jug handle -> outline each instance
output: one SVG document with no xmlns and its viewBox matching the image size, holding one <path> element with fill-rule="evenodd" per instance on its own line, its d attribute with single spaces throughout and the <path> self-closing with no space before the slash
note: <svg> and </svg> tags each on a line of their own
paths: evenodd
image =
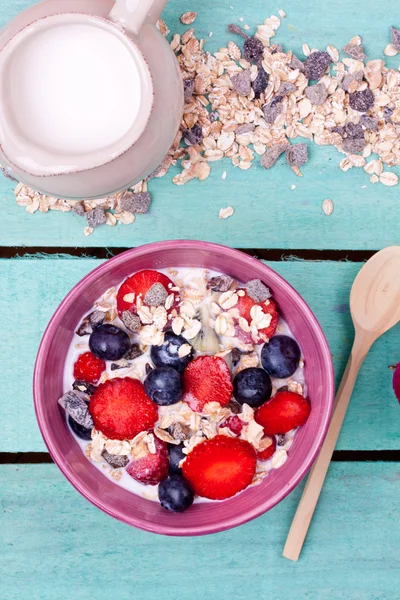
<svg viewBox="0 0 400 600">
<path fill-rule="evenodd" d="M 138 34 L 142 26 L 146 22 L 153 23 L 155 24 L 159 18 L 168 0 L 116 0 L 114 6 L 109 15 L 109 18 L 113 21 L 120 24 L 125 28 L 135 34 Z"/>
</svg>

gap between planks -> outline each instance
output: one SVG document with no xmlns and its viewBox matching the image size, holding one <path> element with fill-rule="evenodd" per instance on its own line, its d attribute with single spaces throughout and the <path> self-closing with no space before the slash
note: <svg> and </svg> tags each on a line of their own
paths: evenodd
<svg viewBox="0 0 400 600">
<path fill-rule="evenodd" d="M 271 261 L 288 261 L 293 260 L 316 261 L 334 261 L 363 262 L 368 260 L 378 250 L 320 250 L 298 249 L 272 249 L 250 248 L 238 248 L 239 250 L 259 259 Z M 122 253 L 130 248 L 127 247 L 104 248 L 92 247 L 84 247 L 80 248 L 76 247 L 45 247 L 41 246 L 29 247 L 8 247 L 2 246 L 0 249 L 0 259 L 37 259 L 82 258 L 107 259 Z"/>
<path fill-rule="evenodd" d="M 340 450 L 334 452 L 332 462 L 400 462 L 400 450 Z M 0 465 L 7 464 L 48 464 L 53 462 L 50 454 L 43 452 L 13 453 L 8 453 L 4 452 L 0 454 Z"/>
</svg>

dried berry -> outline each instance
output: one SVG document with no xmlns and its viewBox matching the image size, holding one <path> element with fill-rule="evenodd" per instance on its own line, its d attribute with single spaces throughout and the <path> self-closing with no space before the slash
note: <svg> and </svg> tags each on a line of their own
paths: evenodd
<svg viewBox="0 0 400 600">
<path fill-rule="evenodd" d="M 297 90 L 297 88 L 295 84 L 288 82 L 282 82 L 278 90 L 278 95 L 282 95 L 281 96 L 290 94 L 295 91 Z"/>
<path fill-rule="evenodd" d="M 150 363 L 146 363 L 145 368 L 146 375 L 149 375 L 154 369 Z"/>
<path fill-rule="evenodd" d="M 76 202 L 72 207 L 72 212 L 73 212 L 79 216 L 85 216 L 85 212 L 84 207 L 82 202 Z"/>
<path fill-rule="evenodd" d="M 247 61 L 256 63 L 260 62 L 263 56 L 264 51 L 264 47 L 261 41 L 255 38 L 248 37 L 244 43 L 244 57 Z"/>
<path fill-rule="evenodd" d="M 114 468 L 124 468 L 129 463 L 129 459 L 127 456 L 121 455 L 116 455 L 110 454 L 107 450 L 103 449 L 102 456 L 106 462 L 112 466 Z"/>
<path fill-rule="evenodd" d="M 318 106 L 322 105 L 325 101 L 327 97 L 327 91 L 325 85 L 322 83 L 318 83 L 314 85 L 309 86 L 305 89 L 305 93 L 307 97 L 313 105 Z"/>
<path fill-rule="evenodd" d="M 366 145 L 366 141 L 365 141 L 364 137 L 360 138 L 353 138 L 349 137 L 345 139 L 344 138 L 342 145 L 342 149 L 347 153 L 352 154 L 356 153 L 361 152 L 363 151 Z"/>
<path fill-rule="evenodd" d="M 149 209 L 151 201 L 150 193 L 146 192 L 134 193 L 130 191 L 125 191 L 121 196 L 119 201 L 119 205 L 122 210 L 135 214 L 146 214 Z"/>
<path fill-rule="evenodd" d="M 190 129 L 184 129 L 183 132 L 184 141 L 185 141 L 187 145 L 195 145 L 200 143 L 203 137 L 202 134 L 202 130 L 200 126 L 196 124 Z"/>
<path fill-rule="evenodd" d="M 82 321 L 79 327 L 76 331 L 76 334 L 81 337 L 85 336 L 86 335 L 90 335 L 92 332 L 92 327 L 90 321 L 90 317 L 88 314 Z"/>
<path fill-rule="evenodd" d="M 225 292 L 229 290 L 234 282 L 234 278 L 224 274 L 219 276 L 213 277 L 207 281 L 207 288 L 209 288 L 215 292 Z"/>
<path fill-rule="evenodd" d="M 298 57 L 293 54 L 290 62 L 289 65 L 291 69 L 296 70 L 298 69 L 300 72 L 304 72 L 305 68 L 304 69 L 304 64 Z"/>
<path fill-rule="evenodd" d="M 271 297 L 271 293 L 268 287 L 263 284 L 260 279 L 255 279 L 248 281 L 245 287 L 248 296 L 256 302 L 264 302 Z"/>
<path fill-rule="evenodd" d="M 229 408 L 233 414 L 238 414 L 242 412 L 242 405 L 238 403 L 233 397 L 227 405 L 226 408 Z"/>
<path fill-rule="evenodd" d="M 265 119 L 268 123 L 272 124 L 281 113 L 282 111 L 282 96 L 277 96 L 271 100 L 268 104 L 263 105 L 262 110 L 264 114 Z"/>
<path fill-rule="evenodd" d="M 141 324 L 139 316 L 135 314 L 130 311 L 123 311 L 121 315 L 121 319 L 126 328 L 130 331 L 134 333 L 138 332 L 141 328 Z"/>
<path fill-rule="evenodd" d="M 90 228 L 95 228 L 102 225 L 106 223 L 106 217 L 105 210 L 102 208 L 98 207 L 84 214 L 86 218 L 87 223 Z"/>
<path fill-rule="evenodd" d="M 183 81 L 184 87 L 184 99 L 185 103 L 189 103 L 192 99 L 195 83 L 194 79 L 187 79 Z"/>
<path fill-rule="evenodd" d="M 288 148 L 288 144 L 283 143 L 281 144 L 276 144 L 267 150 L 267 152 L 262 156 L 261 161 L 262 166 L 266 169 L 271 168 L 276 162 L 282 153 Z"/>
<path fill-rule="evenodd" d="M 261 94 L 264 93 L 269 81 L 269 76 L 260 64 L 258 68 L 258 73 L 256 78 L 253 82 L 252 85 L 254 93 L 256 99 L 260 98 Z"/>
<path fill-rule="evenodd" d="M 190 428 L 187 426 L 180 423 L 175 423 L 169 427 L 169 432 L 175 440 L 183 441 L 187 439 L 189 439 L 188 438 L 190 434 Z"/>
<path fill-rule="evenodd" d="M 253 123 L 246 123 L 244 124 L 239 126 L 235 131 L 235 135 L 241 135 L 250 132 L 254 131 L 255 127 L 255 124 Z"/>
<path fill-rule="evenodd" d="M 228 32 L 234 34 L 240 35 L 242 37 L 246 39 L 248 39 L 249 36 L 243 32 L 243 31 L 240 27 L 235 24 L 229 24 L 228 27 Z"/>
<path fill-rule="evenodd" d="M 391 122 L 391 118 L 392 116 L 394 111 L 393 108 L 387 107 L 385 107 L 383 111 L 383 115 L 385 122 Z"/>
<path fill-rule="evenodd" d="M 86 394 L 90 397 L 94 392 L 96 388 L 95 386 L 87 382 L 79 380 L 75 380 L 73 383 L 73 390 Z"/>
<path fill-rule="evenodd" d="M 347 44 L 347 45 L 343 47 L 343 51 L 353 59 L 363 61 L 366 57 L 363 50 L 363 46 L 360 44 Z"/>
<path fill-rule="evenodd" d="M 143 302 L 148 306 L 152 306 L 157 307 L 165 304 L 168 297 L 168 293 L 164 286 L 160 283 L 156 282 L 149 288 L 144 297 Z"/>
<path fill-rule="evenodd" d="M 331 58 L 327 52 L 316 51 L 310 54 L 306 60 L 304 64 L 304 69 L 305 75 L 307 79 L 316 80 L 320 79 L 324 74 L 328 67 L 331 61 Z"/>
<path fill-rule="evenodd" d="M 94 328 L 100 325 L 104 322 L 106 316 L 105 312 L 98 310 L 94 310 L 89 316 L 89 320 L 92 327 L 93 328 Z"/>
<path fill-rule="evenodd" d="M 143 354 L 143 352 L 140 348 L 138 344 L 132 344 L 132 345 L 129 351 L 125 354 L 123 358 L 126 360 L 133 360 L 137 358 Z"/>
<path fill-rule="evenodd" d="M 391 27 L 391 33 L 392 43 L 396 50 L 400 51 L 400 30 L 393 27 Z"/>
<path fill-rule="evenodd" d="M 361 126 L 362 126 L 364 130 L 373 131 L 378 131 L 378 120 L 375 118 L 366 115 L 362 115 L 360 118 L 359 122 Z"/>
<path fill-rule="evenodd" d="M 347 137 L 354 138 L 364 138 L 364 130 L 362 126 L 359 122 L 357 123 L 350 122 L 345 125 L 345 132 Z"/>
<path fill-rule="evenodd" d="M 307 144 L 303 143 L 298 144 L 289 146 L 286 151 L 286 157 L 287 161 L 290 166 L 300 166 L 308 162 L 308 149 Z"/>
<path fill-rule="evenodd" d="M 354 81 L 361 82 L 363 78 L 363 73 L 362 71 L 358 71 L 350 74 L 346 74 L 342 81 L 340 85 L 341 88 L 347 92 L 349 91 L 349 87 L 352 82 Z"/>
<path fill-rule="evenodd" d="M 251 77 L 250 70 L 245 70 L 235 74 L 231 76 L 231 81 L 237 93 L 240 95 L 246 96 L 250 94 L 251 90 Z"/>
<path fill-rule="evenodd" d="M 354 93 L 349 94 L 349 103 L 351 108 L 359 112 L 367 112 L 374 104 L 374 96 L 372 92 L 368 87 L 365 90 L 353 92 Z"/>
<path fill-rule="evenodd" d="M 71 418 L 81 426 L 89 429 L 93 427 L 93 420 L 88 408 L 88 397 L 82 393 L 74 391 L 70 391 L 63 395 L 58 401 L 60 405 Z"/>
<path fill-rule="evenodd" d="M 277 445 L 280 446 L 284 446 L 286 442 L 285 437 L 286 436 L 282 434 L 278 434 L 277 437 Z"/>
</svg>

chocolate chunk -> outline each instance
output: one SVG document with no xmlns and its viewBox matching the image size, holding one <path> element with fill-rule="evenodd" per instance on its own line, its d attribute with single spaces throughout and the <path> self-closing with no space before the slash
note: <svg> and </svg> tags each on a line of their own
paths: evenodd
<svg viewBox="0 0 400 600">
<path fill-rule="evenodd" d="M 286 151 L 286 157 L 287 161 L 290 166 L 300 166 L 308 162 L 308 149 L 307 144 L 303 143 L 298 144 L 289 146 Z"/>
<path fill-rule="evenodd" d="M 104 320 L 105 320 L 106 314 L 105 312 L 98 310 L 94 310 L 89 316 L 89 320 L 92 327 L 93 328 L 94 328 L 102 324 L 103 324 Z"/>
<path fill-rule="evenodd" d="M 359 45 L 355 44 L 347 44 L 347 45 L 343 47 L 343 51 L 353 59 L 363 61 L 366 57 L 363 50 L 363 47 L 360 43 Z"/>
<path fill-rule="evenodd" d="M 331 62 L 331 58 L 327 52 L 316 51 L 310 54 L 306 60 L 304 64 L 304 69 L 305 75 L 307 79 L 316 80 L 320 79 L 323 76 Z"/>
<path fill-rule="evenodd" d="M 126 328 L 130 331 L 134 333 L 138 332 L 141 328 L 141 324 L 139 316 L 135 314 L 130 311 L 126 310 L 127 311 L 123 311 L 121 315 L 121 319 Z"/>
<path fill-rule="evenodd" d="M 359 112 L 367 112 L 374 104 L 374 96 L 372 92 L 368 87 L 365 90 L 353 92 L 354 93 L 349 94 L 349 103 L 351 108 Z"/>
<path fill-rule="evenodd" d="M 268 287 L 263 284 L 260 279 L 255 279 L 248 281 L 245 287 L 248 296 L 256 302 L 264 302 L 271 297 L 271 293 Z"/>
<path fill-rule="evenodd" d="M 391 119 L 392 116 L 394 111 L 393 108 L 387 107 L 385 107 L 383 111 L 383 115 L 385 122 L 392 122 Z"/>
<path fill-rule="evenodd" d="M 261 64 L 258 67 L 258 71 L 256 79 L 253 81 L 252 86 L 254 93 L 256 99 L 260 98 L 261 94 L 265 92 L 269 79 L 269 75 L 266 73 Z"/>
<path fill-rule="evenodd" d="M 241 28 L 235 24 L 229 24 L 228 27 L 228 32 L 234 34 L 240 35 L 242 37 L 247 40 L 250 37 L 246 34 L 245 34 Z"/>
<path fill-rule="evenodd" d="M 375 118 L 366 115 L 362 115 L 360 118 L 359 122 L 363 128 L 364 130 L 373 131 L 378 131 L 378 120 Z"/>
<path fill-rule="evenodd" d="M 93 427 L 93 421 L 87 405 L 88 398 L 85 394 L 74 391 L 70 391 L 63 395 L 58 401 L 60 405 L 71 418 L 80 425 L 88 429 Z"/>
<path fill-rule="evenodd" d="M 187 79 L 183 81 L 184 89 L 184 99 L 185 103 L 189 103 L 192 99 L 195 83 L 194 79 Z"/>
<path fill-rule="evenodd" d="M 244 58 L 250 62 L 259 63 L 262 59 L 264 51 L 264 47 L 261 41 L 255 38 L 248 37 L 244 43 Z"/>
<path fill-rule="evenodd" d="M 73 390 L 75 390 L 79 392 L 81 392 L 90 396 L 93 394 L 96 388 L 95 386 L 91 384 L 84 381 L 79 380 L 75 380 L 73 383 Z"/>
<path fill-rule="evenodd" d="M 85 212 L 84 207 L 82 202 L 76 202 L 72 207 L 72 212 L 79 216 L 85 216 Z"/>
<path fill-rule="evenodd" d="M 168 292 L 162 284 L 157 282 L 152 285 L 148 290 L 145 295 L 143 301 L 148 306 L 152 306 L 157 307 L 165 304 L 168 297 Z"/>
<path fill-rule="evenodd" d="M 345 128 L 346 136 L 352 138 L 364 138 L 364 130 L 361 124 L 357 123 L 350 122 L 345 125 Z"/>
<path fill-rule="evenodd" d="M 128 351 L 124 356 L 123 358 L 126 360 L 133 360 L 137 358 L 143 354 L 143 352 L 140 348 L 138 344 L 132 344 L 131 348 Z"/>
<path fill-rule="evenodd" d="M 105 210 L 102 208 L 98 207 L 84 214 L 86 218 L 88 226 L 92 228 L 96 228 L 106 223 L 106 217 Z"/>
<path fill-rule="evenodd" d="M 268 104 L 263 105 L 262 110 L 264 114 L 265 119 L 268 123 L 273 124 L 278 116 L 282 113 L 282 96 L 277 96 L 271 100 Z"/>
<path fill-rule="evenodd" d="M 151 197 L 149 192 L 134 193 L 128 190 L 120 196 L 119 202 L 119 206 L 121 210 L 129 212 L 133 214 L 146 214 L 149 209 L 151 201 Z"/>
<path fill-rule="evenodd" d="M 364 137 L 360 138 L 353 138 L 349 137 L 345 139 L 344 138 L 342 145 L 342 149 L 347 153 L 352 154 L 356 153 L 361 152 L 363 151 L 366 145 L 366 141 L 365 141 Z"/>
<path fill-rule="evenodd" d="M 396 50 L 400 51 L 400 30 L 393 27 L 391 27 L 391 35 L 392 43 Z"/>
<path fill-rule="evenodd" d="M 347 92 L 349 91 L 349 87 L 352 82 L 354 81 L 361 82 L 363 78 L 363 72 L 361 71 L 357 71 L 357 72 L 350 74 L 346 74 L 342 81 L 341 82 L 340 87 Z"/>
<path fill-rule="evenodd" d="M 238 94 L 242 96 L 246 96 L 250 94 L 251 90 L 251 77 L 250 70 L 248 69 L 237 73 L 231 76 L 231 81 L 234 87 Z"/>
<path fill-rule="evenodd" d="M 90 315 L 87 315 L 82 321 L 79 327 L 76 331 L 76 334 L 81 337 L 85 336 L 86 335 L 90 335 L 92 332 L 92 327 L 90 321 Z"/>
<path fill-rule="evenodd" d="M 219 276 L 214 277 L 208 280 L 207 284 L 207 288 L 208 288 L 215 292 L 225 292 L 229 290 L 234 282 L 234 278 L 224 274 Z"/>
<path fill-rule="evenodd" d="M 199 125 L 195 124 L 191 129 L 184 129 L 183 132 L 183 137 L 185 142 L 188 146 L 195 145 L 199 144 L 201 141 L 203 137 L 202 133 L 202 129 Z"/>
<path fill-rule="evenodd" d="M 298 57 L 293 54 L 291 60 L 289 64 L 289 67 L 294 70 L 298 70 L 297 69 L 301 72 L 304 72 L 305 68 L 304 69 L 304 64 Z"/>
<path fill-rule="evenodd" d="M 282 96 L 291 94 L 293 92 L 297 90 L 297 88 L 295 84 L 288 82 L 282 82 L 277 93 Z"/>
<path fill-rule="evenodd" d="M 322 105 L 325 101 L 327 97 L 327 91 L 325 85 L 322 83 L 318 83 L 314 85 L 309 86 L 305 89 L 305 93 L 307 97 L 313 105 L 317 106 Z"/>
<path fill-rule="evenodd" d="M 288 147 L 288 143 L 282 143 L 280 144 L 276 144 L 267 150 L 267 152 L 262 156 L 261 161 L 262 166 L 266 169 L 271 168 L 276 162 L 280 156 Z"/>
<path fill-rule="evenodd" d="M 129 463 L 129 459 L 127 456 L 121 455 L 114 455 L 110 454 L 107 450 L 103 449 L 102 456 L 106 462 L 112 466 L 114 468 L 124 468 Z"/>
<path fill-rule="evenodd" d="M 175 423 L 169 427 L 169 432 L 175 440 L 183 441 L 187 439 L 188 439 L 190 432 L 190 428 L 187 426 L 180 423 Z"/>
<path fill-rule="evenodd" d="M 253 132 L 255 128 L 255 124 L 253 123 L 246 123 L 244 124 L 239 126 L 235 131 L 235 135 L 241 135 L 246 133 Z"/>
</svg>

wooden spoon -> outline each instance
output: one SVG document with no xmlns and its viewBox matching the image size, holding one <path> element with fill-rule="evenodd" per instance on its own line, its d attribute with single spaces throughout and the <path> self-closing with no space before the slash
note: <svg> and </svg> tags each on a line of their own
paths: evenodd
<svg viewBox="0 0 400 600">
<path fill-rule="evenodd" d="M 358 274 L 352 286 L 350 297 L 350 306 L 355 332 L 355 337 L 349 360 L 335 400 L 332 419 L 326 437 L 319 454 L 311 470 L 301 499 L 291 526 L 283 552 L 284 557 L 296 561 L 300 554 L 326 475 L 348 406 L 360 367 L 375 340 L 400 321 L 400 246 L 391 246 L 377 253 L 365 264 Z"/>
</svg>

